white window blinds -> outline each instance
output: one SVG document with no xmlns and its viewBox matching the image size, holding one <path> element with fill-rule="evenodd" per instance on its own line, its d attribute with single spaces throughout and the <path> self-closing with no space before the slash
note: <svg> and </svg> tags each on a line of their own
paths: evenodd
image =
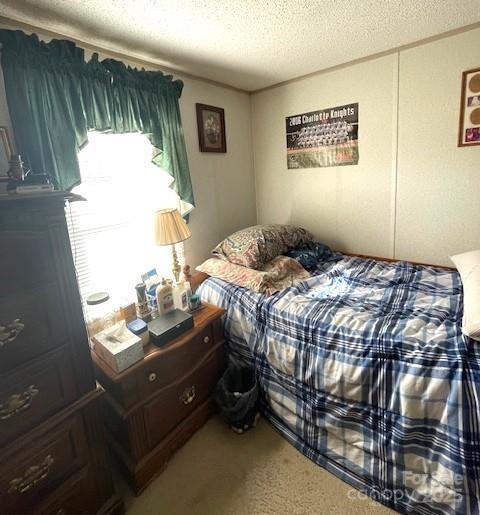
<svg viewBox="0 0 480 515">
<path fill-rule="evenodd" d="M 85 197 L 88 201 L 71 203 L 67 217 L 73 253 L 82 300 L 92 293 L 100 291 L 108 292 L 116 307 L 136 300 L 134 285 L 141 281 L 140 275 L 155 266 L 161 276 L 171 277 L 171 248 L 156 246 L 153 239 L 153 215 L 156 210 L 168 207 L 178 207 L 178 196 L 168 187 L 172 177 L 151 163 L 152 147 L 147 137 L 139 133 L 125 134 L 115 134 L 90 132 L 89 143 L 79 154 L 82 183 L 72 191 Z M 176 248 L 183 265 L 183 246 L 179 243 Z"/>
</svg>

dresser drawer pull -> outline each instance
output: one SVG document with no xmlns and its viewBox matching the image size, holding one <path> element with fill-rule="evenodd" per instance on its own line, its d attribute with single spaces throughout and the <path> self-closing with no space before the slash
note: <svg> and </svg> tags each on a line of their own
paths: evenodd
<svg viewBox="0 0 480 515">
<path fill-rule="evenodd" d="M 181 401 L 186 405 L 190 404 L 195 398 L 196 396 L 195 386 L 193 384 L 192 386 L 185 389 L 180 398 Z"/>
<path fill-rule="evenodd" d="M 0 349 L 7 344 L 13 342 L 23 330 L 25 326 L 20 319 L 14 319 L 11 323 L 4 326 L 0 325 Z"/>
<path fill-rule="evenodd" d="M 28 491 L 38 483 L 46 478 L 54 461 L 53 457 L 51 455 L 47 455 L 41 464 L 32 466 L 28 468 L 22 477 L 10 480 L 8 493 L 24 493 Z"/>
<path fill-rule="evenodd" d="M 207 344 L 210 342 L 210 338 L 209 336 L 205 336 L 203 339 L 203 341 L 206 345 Z"/>
<path fill-rule="evenodd" d="M 23 393 L 19 394 L 14 394 L 10 396 L 6 402 L 0 405 L 0 420 L 5 420 L 10 418 L 16 414 L 25 410 L 29 408 L 35 396 L 38 395 L 39 391 L 34 385 L 30 385 Z"/>
<path fill-rule="evenodd" d="M 151 372 L 148 374 L 148 378 L 149 382 L 154 382 L 157 378 L 157 374 L 155 372 Z"/>
</svg>

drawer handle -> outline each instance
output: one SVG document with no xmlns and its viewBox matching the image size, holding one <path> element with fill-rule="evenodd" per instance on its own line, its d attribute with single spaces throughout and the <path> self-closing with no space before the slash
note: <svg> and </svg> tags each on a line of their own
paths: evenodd
<svg viewBox="0 0 480 515">
<path fill-rule="evenodd" d="M 207 344 L 210 342 L 210 338 L 209 336 L 205 336 L 203 339 L 203 341 L 206 345 Z"/>
<path fill-rule="evenodd" d="M 0 348 L 4 346 L 9 343 L 13 342 L 23 330 L 25 326 L 19 318 L 12 321 L 11 323 L 4 326 L 0 326 Z"/>
<path fill-rule="evenodd" d="M 30 385 L 23 393 L 19 394 L 12 394 L 4 404 L 0 404 L 0 420 L 5 420 L 10 418 L 14 415 L 29 408 L 35 396 L 38 395 L 39 391 L 34 385 Z"/>
<path fill-rule="evenodd" d="M 185 389 L 180 398 L 181 401 L 186 405 L 190 404 L 195 398 L 196 396 L 195 386 L 193 384 L 192 386 Z"/>
<path fill-rule="evenodd" d="M 149 382 L 154 382 L 157 378 L 157 374 L 155 372 L 151 372 L 148 374 L 148 378 Z"/>
<path fill-rule="evenodd" d="M 32 466 L 27 469 L 22 477 L 10 480 L 8 493 L 19 493 L 19 494 L 27 492 L 39 482 L 45 479 L 48 475 L 51 467 L 54 462 L 52 455 L 47 455 L 41 464 Z"/>
</svg>

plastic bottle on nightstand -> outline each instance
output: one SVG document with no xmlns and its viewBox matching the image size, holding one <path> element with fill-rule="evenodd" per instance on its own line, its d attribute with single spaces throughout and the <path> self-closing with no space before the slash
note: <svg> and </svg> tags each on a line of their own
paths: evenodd
<svg viewBox="0 0 480 515">
<path fill-rule="evenodd" d="M 158 312 L 159 316 L 167 313 L 171 311 L 175 308 L 172 286 L 165 280 L 167 279 L 162 279 L 162 282 L 158 286 L 156 290 L 156 295 Z"/>
<path fill-rule="evenodd" d="M 183 274 L 183 282 L 186 292 L 187 309 L 190 310 L 190 299 L 193 293 L 191 288 L 190 279 L 191 281 L 190 267 L 189 265 L 185 265 L 182 270 Z"/>
<path fill-rule="evenodd" d="M 175 308 L 183 310 L 188 310 L 188 299 L 187 290 L 184 281 L 180 281 L 173 286 L 173 295 Z"/>
</svg>

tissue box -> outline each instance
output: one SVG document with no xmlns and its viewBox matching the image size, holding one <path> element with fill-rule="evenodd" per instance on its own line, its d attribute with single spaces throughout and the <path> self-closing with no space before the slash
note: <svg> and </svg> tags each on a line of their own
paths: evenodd
<svg viewBox="0 0 480 515">
<path fill-rule="evenodd" d="M 140 338 L 127 329 L 124 320 L 109 328 L 102 331 L 93 336 L 94 349 L 98 356 L 106 362 L 111 368 L 117 372 L 121 372 L 140 360 L 144 357 L 143 345 Z"/>
</svg>

